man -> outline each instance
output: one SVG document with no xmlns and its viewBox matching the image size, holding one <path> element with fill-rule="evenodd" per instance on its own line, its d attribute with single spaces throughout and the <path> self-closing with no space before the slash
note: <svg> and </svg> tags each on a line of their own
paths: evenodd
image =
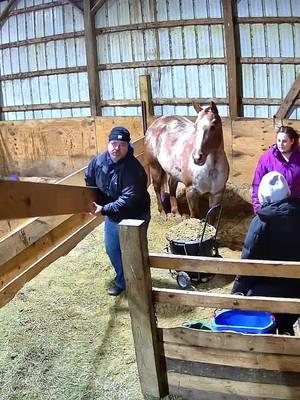
<svg viewBox="0 0 300 400">
<path fill-rule="evenodd" d="M 105 225 L 104 230 L 106 251 L 115 270 L 116 274 L 114 286 L 108 290 L 108 294 L 114 296 L 120 295 L 125 288 L 125 284 L 121 254 L 119 235 L 119 222 L 123 219 L 138 219 L 145 220 L 148 225 L 150 218 L 150 198 L 147 188 L 147 176 L 143 167 L 133 154 L 133 149 L 130 144 L 130 133 L 125 127 L 116 127 L 111 130 L 109 137 L 109 142 L 106 151 L 96 156 L 90 163 L 86 171 L 85 180 L 87 186 L 97 186 L 101 193 L 103 200 L 101 205 L 94 202 L 91 206 L 91 212 L 95 214 L 100 213 L 105 216 Z"/>
<path fill-rule="evenodd" d="M 286 261 L 300 261 L 300 237 L 299 233 L 300 219 L 300 198 L 290 198 L 291 193 L 287 182 L 283 175 L 278 172 L 272 171 L 263 176 L 258 191 L 258 197 L 262 208 L 258 210 L 256 215 L 251 222 L 244 244 L 241 257 L 243 259 L 253 259 Z M 300 279 L 284 278 L 277 278 L 252 276 L 237 276 L 231 293 L 241 293 L 245 295 L 275 297 L 300 298 Z M 289 314 L 275 314 L 276 325 L 278 333 L 294 335 L 293 325 L 296 321 L 299 315 Z"/>
</svg>

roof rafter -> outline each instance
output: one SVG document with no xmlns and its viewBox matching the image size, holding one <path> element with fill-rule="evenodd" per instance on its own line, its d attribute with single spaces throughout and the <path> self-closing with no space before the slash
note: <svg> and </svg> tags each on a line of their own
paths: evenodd
<svg viewBox="0 0 300 400">
<path fill-rule="evenodd" d="M 94 15 L 96 14 L 99 9 L 103 6 L 106 0 L 97 0 L 94 5 L 91 9 L 91 14 Z"/>
<path fill-rule="evenodd" d="M 280 106 L 275 116 L 275 117 L 279 119 L 283 119 L 288 118 L 289 115 L 291 111 L 291 109 L 294 103 L 297 98 L 300 91 L 300 72 L 290 89 L 287 95 Z"/>
<path fill-rule="evenodd" d="M 0 26 L 4 23 L 8 15 L 10 10 L 13 5 L 17 0 L 9 0 L 5 8 L 1 14 L 0 17 Z"/>
<path fill-rule="evenodd" d="M 70 3 L 75 7 L 81 11 L 83 14 L 83 7 L 82 0 L 77 1 L 75 0 L 66 0 Z"/>
</svg>

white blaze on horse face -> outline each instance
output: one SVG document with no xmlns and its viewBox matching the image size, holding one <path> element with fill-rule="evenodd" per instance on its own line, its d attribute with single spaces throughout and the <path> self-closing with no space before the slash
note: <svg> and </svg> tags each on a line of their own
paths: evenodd
<svg viewBox="0 0 300 400">
<path fill-rule="evenodd" d="M 207 113 L 203 112 L 202 113 L 198 115 L 198 117 L 196 121 L 196 136 L 195 145 L 193 153 L 193 159 L 194 163 L 200 166 L 204 164 L 206 160 L 207 155 L 203 154 L 202 149 L 202 145 L 204 138 L 205 132 L 209 130 L 212 124 L 212 121 L 208 118 Z"/>
</svg>

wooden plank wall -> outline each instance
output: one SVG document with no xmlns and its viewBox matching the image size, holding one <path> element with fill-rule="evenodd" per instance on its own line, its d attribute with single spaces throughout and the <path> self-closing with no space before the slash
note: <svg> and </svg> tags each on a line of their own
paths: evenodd
<svg viewBox="0 0 300 400">
<path fill-rule="evenodd" d="M 258 159 L 269 146 L 276 142 L 275 133 L 272 119 L 238 119 L 231 122 L 231 133 L 232 147 L 230 160 L 231 164 L 231 172 L 230 177 L 231 181 L 237 185 L 247 184 L 251 184 L 254 172 Z M 288 120 L 284 124 L 291 126 L 299 132 L 300 132 L 300 121 L 292 120 Z"/>
<path fill-rule="evenodd" d="M 64 177 L 86 165 L 93 155 L 105 148 L 107 141 L 107 135 L 113 126 L 122 125 L 127 127 L 132 133 L 133 139 L 143 136 L 142 123 L 142 117 L 97 117 L 96 119 L 90 118 L 76 118 L 53 120 L 10 121 L 0 122 L 0 174 L 5 176 L 13 173 L 21 176 L 48 177 Z"/>
<path fill-rule="evenodd" d="M 300 348 L 299 338 L 287 338 L 283 336 L 265 335 L 259 335 L 255 338 L 251 335 L 242 335 L 234 333 L 201 331 L 187 328 L 165 328 L 159 330 L 163 354 L 166 358 L 166 364 L 170 393 L 182 396 L 183 399 L 239 400 L 278 399 L 284 400 L 291 399 L 295 400 L 300 398 L 300 366 L 299 362 Z"/>
</svg>

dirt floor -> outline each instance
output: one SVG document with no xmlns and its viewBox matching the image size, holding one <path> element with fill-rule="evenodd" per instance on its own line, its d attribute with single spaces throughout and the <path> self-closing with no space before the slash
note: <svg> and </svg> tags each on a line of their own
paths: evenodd
<svg viewBox="0 0 300 400">
<path fill-rule="evenodd" d="M 106 291 L 112 281 L 114 274 L 104 250 L 103 239 L 103 226 L 97 228 L 67 255 L 56 261 L 20 291 L 13 301 L 0 310 L 0 400 L 7 400 L 49 400 L 86 400 L 91 399 L 142 400 L 136 364 L 126 295 L 115 298 L 108 296 Z M 238 193 L 229 183 L 224 202 L 224 207 L 219 230 L 220 253 L 223 257 L 238 258 L 246 231 L 252 216 L 251 206 L 244 200 L 249 195 L 248 188 Z M 158 321 L 161 326 L 176 326 L 187 320 L 200 319 L 209 322 L 213 311 L 208 309 L 162 305 L 157 309 Z M 163 222 L 158 214 L 152 191 L 152 219 L 148 231 L 149 248 L 150 252 L 162 252 L 167 244 L 165 234 L 170 227 L 179 222 L 175 218 Z M 232 284 L 232 277 L 215 278 L 208 283 L 199 285 L 197 290 L 208 290 L 228 292 Z M 154 286 L 176 288 L 176 281 L 167 271 L 155 270 L 152 273 Z"/>
</svg>

